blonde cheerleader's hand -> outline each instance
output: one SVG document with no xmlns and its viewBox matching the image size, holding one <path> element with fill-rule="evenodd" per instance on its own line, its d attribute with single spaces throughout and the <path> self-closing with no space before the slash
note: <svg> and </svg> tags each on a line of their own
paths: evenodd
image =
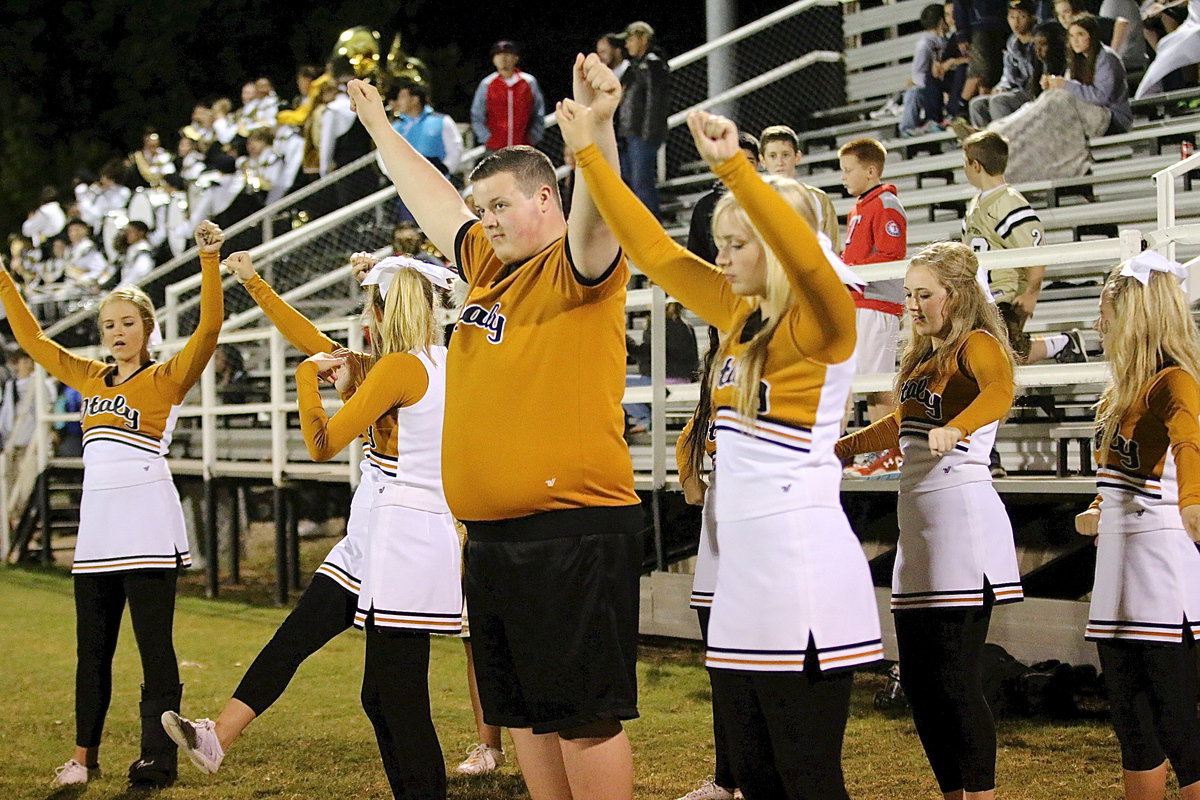
<svg viewBox="0 0 1200 800">
<path fill-rule="evenodd" d="M 219 253 L 225 237 L 221 228 L 209 220 L 205 220 L 198 225 L 194 233 L 196 243 L 202 253 Z"/>
<path fill-rule="evenodd" d="M 378 89 L 366 81 L 359 79 L 350 80 L 346 86 L 352 110 L 356 112 L 360 120 L 367 129 L 389 127 L 386 111 Z"/>
<path fill-rule="evenodd" d="M 346 360 L 344 357 L 337 356 L 326 353 L 317 353 L 306 359 L 304 363 L 311 363 L 316 365 L 318 369 L 318 379 L 324 382 L 332 384 L 335 380 L 334 369 L 344 364 Z"/>
<path fill-rule="evenodd" d="M 687 118 L 688 125 L 700 155 L 710 167 L 714 167 L 727 161 L 739 152 L 737 125 L 727 118 L 702 111 L 692 111 Z"/>
<path fill-rule="evenodd" d="M 1099 509 L 1093 508 L 1089 509 L 1077 515 L 1075 519 L 1075 525 L 1077 533 L 1081 535 L 1093 537 L 1098 536 L 1098 526 L 1100 517 L 1100 513 Z M 1200 507 L 1190 507 L 1195 509 L 1200 513 Z"/>
<path fill-rule="evenodd" d="M 685 502 L 691 505 L 702 506 L 704 503 L 706 493 L 709 485 L 701 478 L 693 475 L 684 481 L 682 487 L 685 498 Z"/>
<path fill-rule="evenodd" d="M 955 427 L 940 427 L 930 431 L 928 436 L 929 450 L 934 455 L 940 457 L 953 450 L 956 445 L 963 437 L 963 432 Z"/>
<path fill-rule="evenodd" d="M 247 251 L 237 251 L 226 257 L 220 264 L 235 276 L 240 283 L 244 284 L 257 274 L 253 265 L 251 257 Z"/>
<path fill-rule="evenodd" d="M 591 108 L 594 113 L 593 124 L 604 124 L 613 118 L 621 99 L 622 91 L 620 82 L 611 69 L 602 62 L 597 54 L 593 53 L 586 56 L 577 54 L 573 68 L 573 99 L 578 103 Z"/>
<path fill-rule="evenodd" d="M 353 254 L 350 258 L 350 262 L 353 278 L 360 286 L 367 275 L 379 260 L 372 253 L 359 251 Z"/>
<path fill-rule="evenodd" d="M 576 152 L 589 145 L 594 143 L 592 110 L 585 105 L 570 99 L 564 99 L 556 105 L 556 116 L 565 144 Z"/>
<path fill-rule="evenodd" d="M 351 391 L 361 380 L 359 373 L 359 362 L 353 358 L 353 353 L 345 348 L 338 348 L 332 353 L 333 357 L 343 359 L 343 364 L 332 371 L 332 384 L 338 393 L 344 395 Z"/>
<path fill-rule="evenodd" d="M 1191 505 L 1181 509 L 1181 514 L 1185 529 L 1193 542 L 1200 543 L 1200 505 Z"/>
</svg>

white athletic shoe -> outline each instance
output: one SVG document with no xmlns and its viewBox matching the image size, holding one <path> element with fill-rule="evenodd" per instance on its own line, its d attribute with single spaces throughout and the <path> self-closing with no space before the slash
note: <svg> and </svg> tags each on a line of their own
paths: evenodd
<svg viewBox="0 0 1200 800">
<path fill-rule="evenodd" d="M 713 780 L 709 779 L 704 781 L 695 789 L 682 796 L 677 800 L 733 800 L 738 794 L 734 792 L 731 792 L 727 789 L 716 784 Z"/>
<path fill-rule="evenodd" d="M 225 754 L 215 732 L 215 723 L 209 719 L 188 720 L 175 712 L 169 710 L 162 713 L 161 722 L 167 734 L 198 769 L 207 774 L 215 774 L 218 770 Z"/>
<path fill-rule="evenodd" d="M 86 767 L 75 759 L 71 759 L 61 766 L 55 768 L 55 776 L 50 783 L 55 786 L 83 785 L 100 777 L 102 773 L 99 766 L 90 768 Z"/>
<path fill-rule="evenodd" d="M 466 758 L 456 769 L 456 773 L 469 775 L 486 774 L 505 764 L 506 759 L 503 750 L 491 747 L 486 744 L 480 743 L 471 748 Z"/>
</svg>

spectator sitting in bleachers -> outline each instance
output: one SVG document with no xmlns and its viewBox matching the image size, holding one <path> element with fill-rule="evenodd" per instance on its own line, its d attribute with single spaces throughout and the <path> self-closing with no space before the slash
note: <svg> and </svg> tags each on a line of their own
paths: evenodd
<svg viewBox="0 0 1200 800">
<path fill-rule="evenodd" d="M 1038 98 L 1004 119 L 991 123 L 988 128 L 1004 135 L 1009 140 L 1011 151 L 1008 176 L 1013 182 L 1081 176 L 1090 169 L 1091 157 L 1088 142 L 1089 138 L 1128 131 L 1133 123 L 1124 66 L 1116 53 L 1100 42 L 1098 23 L 1093 15 L 1085 14 L 1073 21 L 1068 32 L 1069 49 L 1067 76 L 1042 75 L 1041 83 L 1044 90 Z M 963 136 L 964 130 L 956 125 L 955 132 Z"/>
<path fill-rule="evenodd" d="M 120 275 L 118 286 L 131 286 L 137 284 L 154 270 L 155 262 L 152 246 L 148 239 L 149 230 L 146 224 L 138 220 L 129 221 L 123 230 L 124 244 L 124 251 L 122 255 Z"/>
<path fill-rule="evenodd" d="M 52 286 L 60 283 L 64 279 L 70 245 L 65 235 L 58 235 L 49 241 L 50 253 L 41 260 L 39 271 L 39 282 L 45 286 Z"/>
<path fill-rule="evenodd" d="M 54 422 L 55 434 L 54 449 L 56 457 L 80 457 L 82 453 L 82 426 L 78 420 Z M 57 396 L 55 400 L 53 410 L 55 414 L 79 413 L 82 408 L 82 396 L 79 391 L 65 384 L 59 384 Z"/>
<path fill-rule="evenodd" d="M 942 50 L 942 60 L 935 65 L 934 76 L 942 81 L 946 93 L 945 108 L 945 117 L 951 120 L 966 114 L 966 102 L 963 98 L 970 58 L 962 53 L 954 26 L 954 0 L 947 0 L 944 4 L 944 18 L 947 31 Z"/>
<path fill-rule="evenodd" d="M 63 232 L 66 224 L 66 218 L 65 213 L 58 201 L 58 191 L 52 186 L 45 186 L 40 193 L 38 208 L 29 213 L 21 228 L 22 234 L 29 239 L 33 247 L 40 248 L 47 241 Z"/>
<path fill-rule="evenodd" d="M 98 181 L 93 184 L 78 184 L 75 189 L 77 201 L 81 218 L 95 231 L 99 231 L 107 214 L 112 211 L 124 210 L 127 206 L 131 195 L 130 189 L 122 184 L 127 169 L 121 159 L 113 159 L 106 163 L 101 169 Z"/>
<path fill-rule="evenodd" d="M 839 220 L 832 201 L 826 192 L 819 188 L 808 185 L 799 180 L 797 172 L 803 156 L 799 146 L 799 140 L 793 129 L 785 125 L 774 125 L 763 130 L 759 140 L 759 162 L 764 172 L 795 180 L 811 195 L 819 226 L 818 231 L 824 233 L 829 239 L 829 246 L 836 251 L 839 246 Z"/>
<path fill-rule="evenodd" d="M 1055 19 L 1041 24 L 1034 28 L 1033 49 L 1033 71 L 1025 84 L 1026 92 L 1035 100 L 1043 91 L 1041 78 L 1045 75 L 1064 75 L 1067 70 L 1066 54 L 1068 49 L 1066 31 Z"/>
<path fill-rule="evenodd" d="M 687 383 L 695 379 L 699 364 L 698 346 L 694 330 L 682 317 L 682 306 L 676 302 L 667 302 L 665 309 L 665 326 L 666 384 Z M 651 331 L 648 326 L 643 333 L 640 345 L 627 336 L 627 351 L 637 364 L 637 374 L 626 376 L 626 386 L 651 386 Z M 648 404 L 632 403 L 623 405 L 627 416 L 627 432 L 634 434 L 647 432 L 650 428 L 652 410 Z"/>
<path fill-rule="evenodd" d="M 142 148 L 129 155 L 129 160 L 133 167 L 129 172 L 127 184 L 130 188 L 147 187 L 157 188 L 161 185 L 163 177 L 175 170 L 172 156 L 161 144 L 160 137 L 156 130 L 148 127 L 143 136 Z"/>
<path fill-rule="evenodd" d="M 446 266 L 446 262 L 430 252 L 432 248 L 423 232 L 414 222 L 405 220 L 395 225 L 393 232 L 392 243 L 395 255 L 407 255 L 437 266 Z"/>
<path fill-rule="evenodd" d="M 204 171 L 204 153 L 202 149 L 202 143 L 191 137 L 192 125 L 181 130 L 181 136 L 173 163 L 176 173 L 188 184 L 194 183 Z"/>
<path fill-rule="evenodd" d="M 1141 98 L 1165 89 L 1168 78 L 1181 69 L 1193 69 L 1200 60 L 1200 0 L 1188 0 L 1186 17 L 1176 26 L 1180 6 L 1160 9 L 1158 24 L 1163 26 L 1165 34 L 1156 40 L 1154 60 L 1146 71 L 1136 91 L 1136 97 Z"/>
<path fill-rule="evenodd" d="M 250 132 L 244 145 L 245 153 L 236 160 L 236 166 L 245 181 L 245 193 L 253 199 L 255 208 L 259 208 L 283 195 L 288 187 L 283 184 L 284 162 L 273 149 L 274 134 L 271 128 L 258 128 Z"/>
<path fill-rule="evenodd" d="M 238 124 L 232 113 L 232 100 L 222 97 L 217 100 L 212 104 L 211 109 L 213 115 L 212 126 L 216 142 L 223 146 L 232 142 L 237 135 Z"/>
<path fill-rule="evenodd" d="M 712 232 L 712 219 L 716 204 L 727 190 L 721 181 L 717 180 L 710 191 L 698 200 L 692 210 L 686 247 L 708 263 L 716 264 L 717 251 Z M 760 164 L 760 146 L 758 141 L 753 135 L 739 130 L 739 147 L 752 164 Z"/>
<path fill-rule="evenodd" d="M 202 158 L 206 155 L 208 150 L 217 138 L 214 129 L 214 113 L 212 108 L 202 103 L 197 103 L 193 108 L 190 123 L 180 131 L 181 136 L 193 141 Z"/>
<path fill-rule="evenodd" d="M 1016 111 L 1021 105 L 1034 99 L 1027 87 L 1034 70 L 1034 30 L 1036 23 L 1034 0 L 1009 0 L 1007 19 L 1012 32 L 1006 45 L 1002 78 L 991 93 L 974 97 L 969 104 L 969 114 L 972 125 L 981 128 Z"/>
<path fill-rule="evenodd" d="M 935 67 L 942 59 L 946 30 L 943 5 L 933 3 L 922 10 L 920 20 L 924 33 L 916 45 L 908 88 L 904 92 L 899 134 L 903 137 L 915 136 L 943 129 L 944 99 L 945 88 L 941 79 L 935 75 Z"/>
<path fill-rule="evenodd" d="M 69 246 L 66 256 L 65 277 L 85 291 L 94 292 L 110 273 L 109 265 L 91 237 L 89 226 L 82 219 L 74 218 L 67 223 L 66 230 Z"/>
<path fill-rule="evenodd" d="M 1099 8 L 1099 16 L 1116 20 L 1109 45 L 1120 56 L 1128 74 L 1132 76 L 1144 71 L 1148 62 L 1148 48 L 1139 4 L 1133 0 L 1103 0 Z"/>
</svg>

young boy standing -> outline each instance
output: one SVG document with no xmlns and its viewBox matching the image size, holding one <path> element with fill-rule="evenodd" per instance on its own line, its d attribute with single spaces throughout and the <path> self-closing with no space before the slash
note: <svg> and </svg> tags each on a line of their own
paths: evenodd
<svg viewBox="0 0 1200 800">
<path fill-rule="evenodd" d="M 1009 149 L 1007 140 L 1000 134 L 992 131 L 979 131 L 963 141 L 964 169 L 968 182 L 980 191 L 970 202 L 963 224 L 963 242 L 977 252 L 1040 246 L 1044 238 L 1044 229 L 1039 217 L 1023 196 L 1005 181 Z M 995 269 L 984 277 L 1007 329 L 1009 342 L 1021 363 L 1034 363 L 1053 357 L 1061 363 L 1087 361 L 1086 353 L 1078 331 L 1033 339 L 1022 329 L 1036 308 L 1046 266 L 1033 266 L 1026 269 Z M 991 455 L 992 477 L 1004 477 L 1008 475 L 994 446 Z"/>
<path fill-rule="evenodd" d="M 763 130 L 760 139 L 760 152 L 759 161 L 763 170 L 767 173 L 797 180 L 812 197 L 820 231 L 829 237 L 832 249 L 837 249 L 839 240 L 839 222 L 832 201 L 822 189 L 800 182 L 796 172 L 804 156 L 799 147 L 799 140 L 793 129 L 785 125 L 774 125 Z"/>
<path fill-rule="evenodd" d="M 849 213 L 842 259 L 850 266 L 899 260 L 906 258 L 907 219 L 894 185 L 881 183 L 887 152 L 880 142 L 871 138 L 861 138 L 845 144 L 839 151 L 842 182 L 848 192 L 858 197 Z M 892 373 L 895 369 L 900 320 L 903 310 L 904 292 L 902 278 L 870 282 L 863 292 L 853 291 L 857 313 L 856 374 Z M 877 455 L 865 464 L 848 469 L 848 474 L 860 477 L 876 477 L 899 472 L 900 451 L 894 448 Z M 896 406 L 892 392 L 875 392 L 867 396 L 869 419 L 874 422 L 892 412 Z"/>
</svg>

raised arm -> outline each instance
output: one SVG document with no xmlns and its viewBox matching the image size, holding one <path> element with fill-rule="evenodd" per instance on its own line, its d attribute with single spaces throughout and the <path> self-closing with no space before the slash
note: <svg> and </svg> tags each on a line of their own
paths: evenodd
<svg viewBox="0 0 1200 800">
<path fill-rule="evenodd" d="M 340 345 L 317 329 L 315 325 L 280 297 L 267 282 L 258 275 L 248 252 L 240 251 L 227 256 L 224 263 L 246 289 L 272 323 L 295 348 L 308 356 L 323 352 L 334 352 Z"/>
<path fill-rule="evenodd" d="M 567 235 L 575 268 L 584 278 L 599 279 L 615 261 L 619 250 L 616 238 L 601 216 L 587 184 L 587 177 L 580 169 L 577 161 L 576 178 L 573 182 L 571 210 Z M 620 82 L 608 67 L 604 65 L 596 54 L 587 55 L 577 54 L 573 69 L 574 101 L 592 109 L 593 140 L 604 160 L 615 169 L 619 163 L 613 118 L 621 98 Z"/>
<path fill-rule="evenodd" d="M 62 383 L 78 388 L 84 380 L 103 374 L 107 368 L 105 364 L 74 355 L 46 336 L 25 302 L 10 273 L 4 269 L 0 269 L 0 296 L 15 339 L 20 347 L 36 362 Z"/>
<path fill-rule="evenodd" d="M 592 140 L 592 128 L 587 108 L 565 100 L 557 109 L 560 126 L 568 143 L 576 152 L 579 175 L 588 183 L 588 192 L 602 217 L 638 268 L 705 321 L 723 331 L 729 331 L 740 311 L 744 310 L 744 302 L 733 293 L 728 283 L 716 268 L 676 243 L 622 180 Z"/>
<path fill-rule="evenodd" d="M 343 359 L 320 352 L 301 363 L 296 371 L 301 428 L 311 458 L 315 461 L 327 461 L 331 459 L 378 419 L 395 408 L 415 404 L 423 397 L 428 387 L 428 374 L 421 360 L 408 353 L 391 354 L 377 362 L 342 409 L 330 417 L 325 412 L 320 395 L 318 379 L 321 373 L 342 365 Z"/>
<path fill-rule="evenodd" d="M 797 313 L 792 328 L 796 344 L 807 357 L 827 363 L 840 363 L 852 355 L 855 344 L 855 314 L 853 300 L 823 252 L 816 234 L 784 198 L 763 180 L 738 147 L 737 128 L 728 119 L 695 111 L 687 120 L 701 155 L 735 196 L 763 240 L 779 259 L 793 290 Z"/>
<path fill-rule="evenodd" d="M 164 364 L 161 375 L 179 388 L 178 399 L 182 398 L 199 379 L 205 367 L 215 351 L 224 315 L 223 290 L 220 269 L 220 248 L 224 241 L 224 235 L 220 228 L 211 222 L 205 221 L 196 229 L 195 236 L 200 252 L 202 278 L 201 282 L 199 318 L 196 327 L 183 348 Z"/>
<path fill-rule="evenodd" d="M 443 253 L 453 253 L 456 235 L 463 224 L 475 218 L 454 187 L 429 161 L 418 153 L 389 123 L 378 90 L 364 81 L 352 80 L 347 87 L 351 101 L 360 119 L 377 146 L 388 174 L 402 200 L 430 241 Z"/>
</svg>

